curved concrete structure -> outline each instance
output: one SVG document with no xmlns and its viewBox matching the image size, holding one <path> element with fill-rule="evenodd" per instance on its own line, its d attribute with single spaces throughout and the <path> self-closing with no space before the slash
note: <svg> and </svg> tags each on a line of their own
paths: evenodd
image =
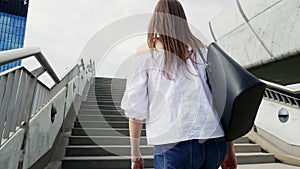
<svg viewBox="0 0 300 169">
<path fill-rule="evenodd" d="M 299 55 L 300 51 L 300 18 L 299 14 L 300 10 L 300 1 L 296 0 L 236 0 L 234 3 L 223 11 L 206 26 L 201 29 L 211 41 L 217 41 L 218 44 L 239 63 L 247 68 L 253 73 L 259 77 L 266 80 L 282 84 L 291 84 L 300 82 L 300 77 L 295 73 L 300 71 L 297 65 L 300 63 L 300 59 Z M 289 73 L 289 77 L 285 76 Z"/>
</svg>

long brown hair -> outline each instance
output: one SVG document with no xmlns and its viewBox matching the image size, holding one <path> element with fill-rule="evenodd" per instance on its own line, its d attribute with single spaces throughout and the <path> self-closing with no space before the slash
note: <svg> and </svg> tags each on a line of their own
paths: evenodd
<svg viewBox="0 0 300 169">
<path fill-rule="evenodd" d="M 195 57 L 196 57 L 195 53 L 198 52 L 202 55 L 202 54 L 199 48 L 206 48 L 206 46 L 197 38 L 193 35 L 188 25 L 187 19 L 184 10 L 182 6 L 178 0 L 159 0 L 155 8 L 154 13 L 151 20 L 148 31 L 148 45 L 150 49 L 155 50 L 157 40 L 162 43 L 165 51 L 164 54 L 164 72 L 168 79 L 171 80 L 170 73 L 171 65 L 175 63 L 179 68 L 183 62 L 185 67 L 185 69 L 189 71 L 187 67 L 186 61 L 189 57 L 194 64 L 198 64 Z M 195 52 L 192 56 L 188 48 L 190 47 Z M 182 60 L 176 63 L 176 59 Z"/>
</svg>

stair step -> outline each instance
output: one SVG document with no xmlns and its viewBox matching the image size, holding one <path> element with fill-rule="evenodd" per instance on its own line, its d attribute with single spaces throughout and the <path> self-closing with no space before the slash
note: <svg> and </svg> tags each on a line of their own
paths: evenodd
<svg viewBox="0 0 300 169">
<path fill-rule="evenodd" d="M 111 85 L 116 86 L 126 85 L 126 81 L 122 81 L 116 82 L 107 81 L 105 82 L 98 82 L 91 84 L 94 86 Z"/>
<path fill-rule="evenodd" d="M 81 112 L 83 111 L 79 112 L 78 116 L 79 115 L 117 115 L 124 116 L 125 118 L 125 114 L 124 112 L 114 111 L 104 111 L 100 110 L 102 111 L 98 110 L 100 111 L 87 111 Z"/>
<path fill-rule="evenodd" d="M 73 128 L 72 131 L 72 136 L 106 136 L 121 136 L 119 135 L 125 136 L 129 136 L 129 130 L 127 129 L 122 129 L 104 128 Z M 142 130 L 141 133 L 142 136 L 146 136 L 146 130 Z"/>
<path fill-rule="evenodd" d="M 81 110 L 86 111 L 100 109 L 101 112 L 102 108 L 104 110 L 113 110 L 118 111 L 122 111 L 124 110 L 119 107 L 107 106 L 81 106 Z"/>
<path fill-rule="evenodd" d="M 116 93 L 110 94 L 112 93 L 106 93 L 108 94 L 102 93 L 98 93 L 92 92 L 94 93 L 88 93 L 88 97 L 102 97 L 100 96 L 105 97 L 112 97 L 110 96 L 117 97 L 123 97 L 124 93 L 125 92 Z"/>
<path fill-rule="evenodd" d="M 97 85 L 102 84 L 112 84 L 110 83 L 115 84 L 119 84 L 126 83 L 126 79 L 118 80 L 114 79 L 110 79 L 108 80 L 95 80 L 93 84 Z"/>
<path fill-rule="evenodd" d="M 120 136 L 70 136 L 69 141 L 69 145 L 130 145 L 130 141 L 129 137 L 125 136 L 122 136 L 120 133 Z M 140 140 L 140 144 L 142 145 L 146 145 L 147 143 L 146 139 L 145 137 L 141 137 Z"/>
<path fill-rule="evenodd" d="M 241 137 L 239 138 L 235 140 L 234 139 L 234 143 L 238 144 L 239 143 L 249 143 L 250 141 L 248 137 Z"/>
<path fill-rule="evenodd" d="M 120 108 L 121 103 L 126 87 L 126 79 L 105 78 L 95 78 L 94 82 L 90 87 L 88 93 L 87 100 L 82 102 L 81 106 L 70 137 L 68 146 L 66 148 L 66 157 L 62 159 L 62 169 L 117 169 L 129 169 L 131 164 L 130 159 L 130 151 L 129 124 L 128 120 L 125 116 L 124 110 Z M 235 149 L 239 165 L 240 164 L 274 163 L 275 159 L 274 155 L 270 153 L 262 153 L 260 145 L 250 143 L 250 140 L 245 136 L 235 140 Z M 153 155 L 153 147 L 147 145 L 145 125 L 143 127 L 141 141 L 141 152 L 143 155 L 145 164 L 145 168 L 154 168 Z"/>
<path fill-rule="evenodd" d="M 103 101 L 99 100 L 101 101 L 93 100 L 95 101 L 84 101 L 80 104 L 85 105 L 93 105 L 91 106 L 100 105 L 119 105 L 121 104 L 121 100 L 116 101 L 114 100 L 109 100 Z"/>
<path fill-rule="evenodd" d="M 245 153 L 249 152 L 247 153 L 254 152 L 261 152 L 261 148 L 260 145 L 256 144 L 244 143 L 237 143 L 233 146 L 235 146 L 235 152 L 240 153 Z"/>
<path fill-rule="evenodd" d="M 275 163 L 275 158 L 274 154 L 270 153 L 264 153 L 258 152 L 256 153 L 236 153 L 238 162 L 238 164 L 251 164 L 268 163 Z"/>
<path fill-rule="evenodd" d="M 125 89 L 114 89 L 108 88 L 106 89 L 100 89 L 102 90 L 98 89 L 90 89 L 88 93 L 89 94 L 93 95 L 98 94 L 104 94 L 102 93 L 106 94 L 121 95 L 123 95 L 125 91 Z"/>
<path fill-rule="evenodd" d="M 81 122 L 75 121 L 74 123 L 74 127 L 77 128 L 128 128 L 129 123 L 125 121 L 100 121 L 96 122 L 86 121 L 79 121 Z"/>
<path fill-rule="evenodd" d="M 66 169 L 70 168 L 83 169 L 95 169 L 100 167 L 102 169 L 113 169 L 117 168 L 120 169 L 125 168 L 129 169 L 131 164 L 130 159 L 132 158 L 129 156 L 73 156 L 71 157 L 67 157 L 63 158 L 63 168 Z M 274 163 L 275 161 L 274 155 L 269 153 L 237 153 L 238 164 L 246 164 L 244 163 L 250 164 L 267 163 Z M 145 167 L 149 168 L 153 168 L 154 166 L 153 156 L 149 156 L 145 155 L 147 156 L 143 156 L 145 164 Z"/>
<path fill-rule="evenodd" d="M 109 92 L 99 93 L 101 92 L 96 92 L 92 91 L 94 92 L 89 92 L 88 95 L 92 97 L 93 96 L 123 96 L 124 94 L 124 92 L 120 92 L 116 93 L 116 92 L 111 93 L 109 90 Z"/>
<path fill-rule="evenodd" d="M 115 155 L 122 156 L 130 155 L 130 151 L 131 149 L 130 145 L 100 145 L 92 146 L 84 145 L 81 145 L 77 146 L 67 146 L 66 155 L 67 156 L 111 156 Z M 141 154 L 146 155 L 154 155 L 153 146 L 142 145 L 141 147 L 140 145 Z M 236 150 L 237 150 L 236 153 L 239 153 L 242 157 L 242 153 L 246 153 L 245 152 L 244 150 L 240 151 L 238 151 L 242 149 L 238 149 L 236 148 L 242 146 L 240 145 L 235 145 Z M 250 149 L 249 153 L 251 151 Z"/>
<path fill-rule="evenodd" d="M 100 101 L 104 100 L 111 101 L 109 100 L 114 101 L 121 101 L 123 97 L 124 96 L 113 96 L 115 97 L 109 96 L 88 96 L 87 99 L 87 101 Z"/>
<path fill-rule="evenodd" d="M 126 79 L 107 79 L 103 80 L 105 79 L 101 80 L 103 79 L 100 80 L 96 79 L 93 84 L 97 84 L 95 85 L 100 84 L 107 84 L 111 83 L 116 84 L 125 83 L 126 81 Z"/>
<path fill-rule="evenodd" d="M 102 83 L 92 84 L 91 88 L 100 88 L 101 89 L 106 87 L 115 88 L 126 87 L 126 83 L 124 82 L 118 83 L 114 83 L 108 82 L 106 83 Z"/>
<path fill-rule="evenodd" d="M 122 136 L 121 134 L 118 136 L 71 136 L 69 140 L 69 144 L 72 145 L 96 145 L 94 144 L 101 145 L 110 145 L 108 144 L 115 145 L 129 145 L 129 137 L 127 136 Z M 141 137 L 141 142 L 142 146 L 143 144 L 145 145 L 147 144 L 146 137 Z M 238 139 L 234 142 L 239 143 L 240 143 Z"/>
<path fill-rule="evenodd" d="M 94 92 L 96 91 L 92 91 L 88 93 L 88 95 L 93 96 L 123 96 L 124 95 L 124 91 L 118 92 L 113 92 L 113 93 L 110 91 L 100 91 Z"/>
<path fill-rule="evenodd" d="M 76 119 L 76 121 L 128 121 L 128 118 L 124 116 L 118 115 L 78 115 Z"/>
<path fill-rule="evenodd" d="M 102 110 L 98 109 L 96 110 L 87 110 L 83 111 L 81 110 L 78 115 L 120 115 L 125 117 L 125 113 L 124 111 L 108 110 Z"/>
<path fill-rule="evenodd" d="M 85 101 L 92 102 L 103 102 L 101 101 L 110 102 L 121 102 L 122 98 L 103 98 L 97 97 L 99 98 L 87 98 L 87 100 Z"/>
<path fill-rule="evenodd" d="M 88 157 L 84 156 L 86 157 L 67 157 L 63 158 L 63 163 L 62 168 L 65 169 L 100 169 L 98 168 L 105 169 L 129 169 L 131 165 L 131 157 L 129 156 L 116 156 L 92 157 Z M 148 168 L 153 168 L 153 156 L 144 156 L 144 166 Z"/>
<path fill-rule="evenodd" d="M 99 99 L 106 100 L 104 99 L 109 100 L 113 100 L 111 99 L 116 100 L 124 98 L 123 97 L 123 95 L 113 95 L 113 97 L 110 95 L 89 95 L 88 94 L 87 99 L 94 100 L 92 99 L 97 99 L 98 100 Z"/>
<path fill-rule="evenodd" d="M 114 82 L 122 82 L 127 80 L 124 78 L 112 78 L 100 77 L 96 77 L 94 81 L 95 82 L 100 82 L 105 81 L 109 82 L 113 81 Z"/>
<path fill-rule="evenodd" d="M 81 107 L 79 108 L 84 109 L 98 109 L 96 108 L 106 109 L 117 108 L 122 110 L 120 107 L 120 105 L 105 105 L 101 104 L 103 105 L 81 105 Z"/>
<path fill-rule="evenodd" d="M 95 93 L 95 91 L 97 91 L 96 94 L 98 91 L 103 92 L 118 93 L 124 93 L 125 89 L 126 91 L 126 86 L 125 84 L 123 85 L 117 85 L 119 86 L 113 85 L 102 85 L 97 87 L 93 87 L 88 90 L 89 93 Z"/>
<path fill-rule="evenodd" d="M 66 156 L 115 156 L 130 156 L 131 147 L 128 145 L 114 145 L 116 146 L 108 145 L 103 145 L 97 146 L 99 145 L 95 146 L 67 146 L 66 152 Z M 141 154 L 146 155 L 152 155 L 154 154 L 153 147 L 151 146 L 140 146 L 140 148 Z"/>
</svg>

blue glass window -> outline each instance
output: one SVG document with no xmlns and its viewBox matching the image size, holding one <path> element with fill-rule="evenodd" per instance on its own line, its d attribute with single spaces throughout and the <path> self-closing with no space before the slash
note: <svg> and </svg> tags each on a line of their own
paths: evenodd
<svg viewBox="0 0 300 169">
<path fill-rule="evenodd" d="M 0 13 L 0 52 L 5 50 L 9 50 L 23 47 L 24 41 L 24 36 L 26 24 L 26 18 L 24 17 L 14 15 L 1 12 Z M 16 66 L 20 66 L 21 64 L 21 60 L 16 62 L 15 62 L 1 66 L 0 67 L 0 72 L 7 70 Z"/>
</svg>

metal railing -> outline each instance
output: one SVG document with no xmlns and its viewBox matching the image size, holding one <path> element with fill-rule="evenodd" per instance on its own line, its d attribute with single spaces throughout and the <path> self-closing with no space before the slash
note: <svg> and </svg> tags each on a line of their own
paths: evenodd
<svg viewBox="0 0 300 169">
<path fill-rule="evenodd" d="M 40 49 L 35 47 L 30 47 L 32 48 L 24 48 L 12 50 L 4 51 L 0 53 L 0 66 L 23 59 L 34 56 L 42 66 L 44 69 L 44 71 L 47 71 L 53 80 L 57 83 L 61 82 L 60 81 L 57 75 L 52 68 L 47 60 L 42 53 Z"/>
<path fill-rule="evenodd" d="M 30 72 L 25 68 L 21 66 L 2 73 L 0 73 L 0 147 L 7 140 L 22 126 L 26 126 L 31 118 L 54 96 L 76 76 L 83 72 L 87 74 L 90 72 L 94 75 L 95 71 L 94 62 L 90 61 L 91 62 L 85 65 L 82 60 L 81 65 L 76 65 L 64 78 L 60 80 L 42 53 L 39 48 L 26 48 L 0 52 L 0 66 L 9 63 L 22 59 L 30 57 L 35 57 L 43 67 L 41 67 Z M 56 84 L 51 89 L 38 80 L 38 77 L 44 73 L 47 72 Z"/>
<path fill-rule="evenodd" d="M 263 81 L 267 86 L 267 87 L 264 94 L 264 98 L 268 100 L 272 101 L 289 106 L 296 108 L 300 108 L 300 98 L 295 96 L 300 96 L 300 90 L 293 89 L 270 82 L 262 80 L 260 81 Z"/>
</svg>

